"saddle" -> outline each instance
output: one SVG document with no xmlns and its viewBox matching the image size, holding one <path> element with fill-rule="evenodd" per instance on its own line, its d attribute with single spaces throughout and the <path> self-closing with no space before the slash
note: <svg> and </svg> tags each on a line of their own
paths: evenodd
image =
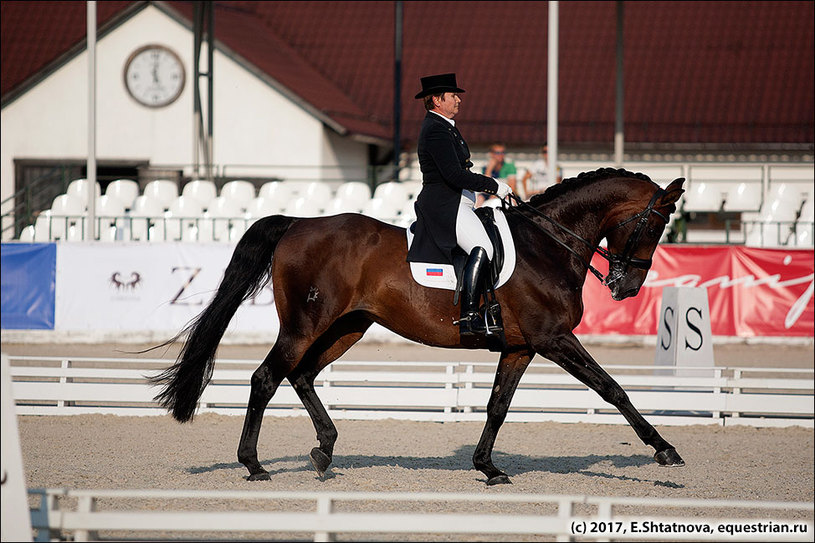
<svg viewBox="0 0 815 543">
<path fill-rule="evenodd" d="M 483 272 L 483 295 L 485 302 L 481 307 L 480 314 L 485 315 L 488 332 L 486 337 L 489 350 L 495 352 L 501 352 L 506 345 L 501 323 L 500 307 L 495 296 L 495 290 L 508 280 L 514 270 L 516 257 L 514 244 L 508 224 L 502 210 L 490 207 L 475 209 L 476 215 L 482 223 L 493 247 L 493 258 L 489 268 Z M 463 286 L 464 269 L 469 256 L 462 248 L 456 247 L 453 252 L 453 265 L 410 262 L 411 271 L 414 278 L 421 285 L 436 288 L 454 290 L 453 306 L 458 305 Z M 413 239 L 413 225 L 407 229 L 408 249 Z M 490 333 L 491 328 L 497 332 Z"/>
<path fill-rule="evenodd" d="M 485 226 L 485 229 L 493 244 L 494 252 L 492 263 L 493 270 L 490 274 L 494 280 L 491 284 L 497 289 L 509 280 L 515 268 L 516 256 L 514 242 L 506 219 L 502 210 L 490 207 L 476 208 L 476 214 Z M 417 262 L 409 262 L 412 276 L 416 282 L 423 286 L 451 290 L 456 292 L 460 291 L 462 274 L 467 256 L 463 250 L 458 247 L 453 251 L 453 265 Z M 406 230 L 408 250 L 413 239 L 413 224 Z"/>
</svg>

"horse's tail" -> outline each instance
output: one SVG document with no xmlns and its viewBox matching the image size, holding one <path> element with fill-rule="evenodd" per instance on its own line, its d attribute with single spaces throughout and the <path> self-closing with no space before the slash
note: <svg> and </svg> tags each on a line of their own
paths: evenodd
<svg viewBox="0 0 815 543">
<path fill-rule="evenodd" d="M 256 295 L 270 281 L 273 254 L 282 236 L 297 219 L 279 215 L 259 219 L 246 232 L 238 243 L 215 296 L 208 306 L 176 336 L 158 347 L 170 345 L 186 335 L 187 339 L 174 364 L 162 373 L 149 379 L 153 385 L 163 385 L 163 390 L 154 398 L 180 422 L 192 420 L 198 402 L 212 375 L 216 350 L 229 323 L 243 301 Z"/>
</svg>

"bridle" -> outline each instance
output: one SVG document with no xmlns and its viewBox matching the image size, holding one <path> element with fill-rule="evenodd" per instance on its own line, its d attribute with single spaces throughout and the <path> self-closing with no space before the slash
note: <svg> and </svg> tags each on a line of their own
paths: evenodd
<svg viewBox="0 0 815 543">
<path fill-rule="evenodd" d="M 645 209 L 639 213 L 622 221 L 610 229 L 609 233 L 637 220 L 636 225 L 628 239 L 622 253 L 618 254 L 613 253 L 603 247 L 595 246 L 579 235 L 541 212 L 537 209 L 513 194 L 508 195 L 517 203 L 515 207 L 523 209 L 538 217 L 544 219 L 572 237 L 578 240 L 609 262 L 609 272 L 606 277 L 588 262 L 573 248 L 525 214 L 519 212 L 519 215 L 530 222 L 556 242 L 577 257 L 595 276 L 602 284 L 607 286 L 617 281 L 625 274 L 629 267 L 648 270 L 652 264 L 652 259 L 642 259 L 632 255 L 635 250 L 646 227 L 651 213 L 655 214 L 663 220 L 666 225 L 670 219 L 654 207 L 659 198 L 667 192 L 659 187 L 652 196 Z M 502 200 L 505 210 L 508 205 L 506 201 Z"/>
</svg>

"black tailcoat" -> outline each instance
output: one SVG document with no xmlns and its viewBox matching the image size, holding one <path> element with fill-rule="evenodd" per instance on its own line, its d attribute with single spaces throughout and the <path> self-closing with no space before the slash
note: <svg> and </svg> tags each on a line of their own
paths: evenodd
<svg viewBox="0 0 815 543">
<path fill-rule="evenodd" d="M 469 148 L 456 127 L 435 113 L 427 112 L 421 128 L 417 148 L 419 163 L 423 178 L 423 185 L 415 204 L 417 220 L 414 231 L 415 237 L 407 257 L 407 261 L 452 264 L 452 252 L 456 245 L 456 218 L 463 189 L 496 194 L 498 183 L 492 178 L 468 171 L 471 165 Z"/>
</svg>

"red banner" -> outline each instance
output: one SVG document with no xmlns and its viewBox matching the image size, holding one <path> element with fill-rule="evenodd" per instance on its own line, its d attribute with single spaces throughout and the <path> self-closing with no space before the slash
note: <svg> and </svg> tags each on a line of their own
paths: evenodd
<svg viewBox="0 0 815 543">
<path fill-rule="evenodd" d="M 574 333 L 586 335 L 620 334 L 625 335 L 656 335 L 663 287 L 670 286 L 702 287 L 707 289 L 713 335 L 747 337 L 813 337 L 815 333 L 815 305 L 813 301 L 813 275 L 815 251 L 811 250 L 762 249 L 739 246 L 680 246 L 666 245 L 658 247 L 646 281 L 637 296 L 620 302 L 613 301 L 608 290 L 589 273 L 583 290 L 584 318 Z M 592 264 L 602 271 L 607 270 L 607 263 L 596 254 Z"/>
</svg>

